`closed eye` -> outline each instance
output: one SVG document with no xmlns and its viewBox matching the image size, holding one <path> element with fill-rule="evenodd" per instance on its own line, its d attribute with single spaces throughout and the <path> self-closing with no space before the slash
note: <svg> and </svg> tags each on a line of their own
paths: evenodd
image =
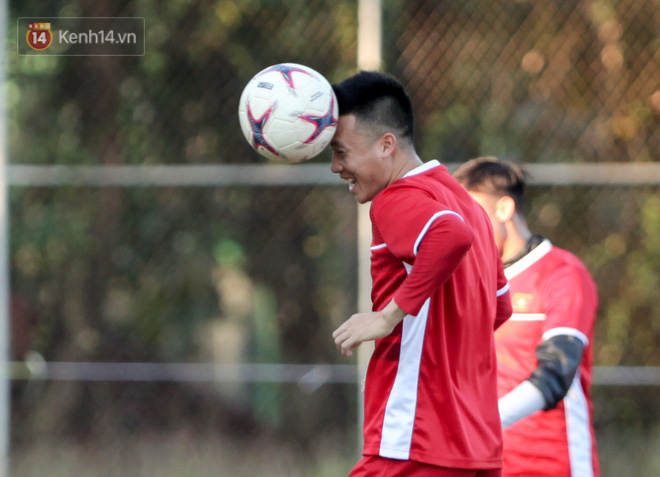
<svg viewBox="0 0 660 477">
<path fill-rule="evenodd" d="M 332 150 L 333 156 L 340 157 L 341 157 L 345 156 L 346 152 L 346 151 L 342 149 L 332 148 Z"/>
</svg>

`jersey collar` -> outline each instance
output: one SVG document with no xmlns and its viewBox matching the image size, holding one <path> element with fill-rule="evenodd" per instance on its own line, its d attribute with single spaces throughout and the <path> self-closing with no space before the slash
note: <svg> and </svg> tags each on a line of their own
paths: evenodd
<svg viewBox="0 0 660 477">
<path fill-rule="evenodd" d="M 551 243 L 547 238 L 544 241 L 519 260 L 504 270 L 506 278 L 510 280 L 534 264 L 549 252 L 553 248 Z"/>
<path fill-rule="evenodd" d="M 435 167 L 440 166 L 440 162 L 437 160 L 432 160 L 419 166 L 405 174 L 403 177 L 408 177 L 423 173 Z"/>
</svg>

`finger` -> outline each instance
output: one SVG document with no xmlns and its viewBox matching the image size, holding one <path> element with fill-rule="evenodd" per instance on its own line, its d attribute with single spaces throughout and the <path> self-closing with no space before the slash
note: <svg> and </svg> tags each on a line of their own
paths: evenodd
<svg viewBox="0 0 660 477">
<path fill-rule="evenodd" d="M 339 341 L 342 341 L 346 339 L 346 337 L 351 335 L 351 330 L 348 326 L 346 322 L 334 331 L 332 335 L 336 343 Z"/>
<path fill-rule="evenodd" d="M 335 345 L 341 352 L 342 350 L 342 346 L 345 340 L 347 339 L 348 335 L 343 331 L 340 332 L 338 331 L 334 333 L 333 333 Z"/>
<path fill-rule="evenodd" d="M 349 332 L 345 331 L 340 332 L 335 339 L 335 345 L 340 352 L 345 356 L 348 351 L 352 348 L 351 343 L 351 337 Z"/>
<path fill-rule="evenodd" d="M 359 346 L 360 342 L 356 342 L 349 345 L 348 340 L 342 345 L 342 353 L 345 357 L 350 358 L 353 354 L 353 349 Z"/>
<path fill-rule="evenodd" d="M 341 344 L 341 351 L 344 356 L 348 357 L 352 356 L 353 353 L 352 349 L 356 347 L 361 343 L 353 336 L 349 335 L 345 336 Z"/>
<path fill-rule="evenodd" d="M 335 338 L 342 333 L 347 331 L 349 328 L 349 323 L 350 319 L 342 323 L 333 333 L 333 337 L 335 337 Z"/>
<path fill-rule="evenodd" d="M 346 356 L 346 353 L 352 354 L 352 353 L 351 349 L 355 347 L 355 345 L 351 344 L 352 342 L 348 336 L 343 336 L 343 337 L 335 342 L 336 347 L 342 354 Z"/>
<path fill-rule="evenodd" d="M 345 340 L 345 341 L 341 343 L 342 344 L 338 346 L 339 350 L 344 357 L 350 358 L 352 355 L 352 347 L 347 345 L 347 340 Z"/>
</svg>

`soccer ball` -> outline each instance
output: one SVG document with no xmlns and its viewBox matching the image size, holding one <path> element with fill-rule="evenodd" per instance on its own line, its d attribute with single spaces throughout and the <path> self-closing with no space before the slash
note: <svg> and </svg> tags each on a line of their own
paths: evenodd
<svg viewBox="0 0 660 477">
<path fill-rule="evenodd" d="M 309 67 L 292 63 L 271 65 L 254 76 L 244 89 L 239 102 L 239 119 L 242 131 L 249 144 L 258 152 L 271 160 L 294 163 L 306 161 L 319 154 L 329 143 L 335 133 L 338 114 L 337 100 L 330 84 L 322 75 Z"/>
</svg>

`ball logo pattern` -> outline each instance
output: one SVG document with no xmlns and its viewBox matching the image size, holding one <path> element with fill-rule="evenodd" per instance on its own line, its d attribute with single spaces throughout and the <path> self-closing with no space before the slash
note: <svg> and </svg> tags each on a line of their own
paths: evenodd
<svg viewBox="0 0 660 477">
<path fill-rule="evenodd" d="M 336 128 L 338 113 L 336 97 L 329 82 L 319 73 L 307 66 L 291 63 L 284 63 L 268 67 L 254 76 L 244 89 L 239 102 L 239 119 L 242 131 L 249 144 L 259 153 L 271 160 L 294 163 L 306 161 L 316 156 L 327 146 L 334 135 Z"/>
</svg>

